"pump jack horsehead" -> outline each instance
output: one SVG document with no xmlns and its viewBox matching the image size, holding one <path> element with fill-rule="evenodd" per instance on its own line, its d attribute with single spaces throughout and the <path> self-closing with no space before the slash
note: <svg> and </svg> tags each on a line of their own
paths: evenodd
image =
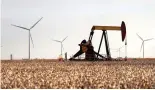
<svg viewBox="0 0 155 90">
<path fill-rule="evenodd" d="M 107 32 L 108 30 L 115 31 L 115 30 L 117 31 L 121 31 L 122 41 L 123 43 L 124 39 L 125 41 L 125 45 L 127 45 L 127 41 L 125 39 L 126 38 L 126 28 L 125 23 L 123 20 L 121 26 L 94 26 L 92 27 L 88 41 L 86 43 L 86 40 L 84 40 L 79 44 L 80 48 L 80 49 L 74 56 L 69 59 L 69 60 L 73 61 L 77 59 L 74 59 L 79 56 L 84 53 L 85 53 L 85 60 L 112 60 L 112 57 L 111 57 L 109 45 Z M 93 35 L 95 30 L 101 30 L 102 32 L 102 34 L 100 44 L 98 50 L 98 52 L 94 51 L 94 47 L 92 45 L 92 41 Z M 106 52 L 106 56 L 101 56 L 103 55 L 99 54 L 101 46 L 103 39 L 104 36 L 105 44 Z"/>
</svg>

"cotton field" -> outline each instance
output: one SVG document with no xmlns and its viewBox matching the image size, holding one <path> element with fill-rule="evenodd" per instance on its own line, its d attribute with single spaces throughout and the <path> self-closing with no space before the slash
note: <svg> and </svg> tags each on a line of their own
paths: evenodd
<svg viewBox="0 0 155 90">
<path fill-rule="evenodd" d="M 1 88 L 4 89 L 13 89 L 11 88 L 18 89 L 16 88 L 25 89 L 25 88 L 30 89 L 38 88 L 45 89 L 49 89 L 53 88 L 56 89 L 60 88 L 63 89 L 67 88 L 71 89 L 75 88 L 78 89 L 85 88 L 90 89 L 88 88 L 96 89 L 105 88 L 103 89 L 112 88 L 119 89 L 130 88 L 134 89 L 141 88 L 145 89 L 145 88 L 149 89 L 150 88 L 155 88 L 155 60 L 140 60 L 118 61 L 98 61 L 93 62 L 85 61 L 67 61 L 63 62 L 48 60 L 32 60 L 28 61 L 24 60 L 19 60 L 21 61 L 1 61 Z"/>
</svg>

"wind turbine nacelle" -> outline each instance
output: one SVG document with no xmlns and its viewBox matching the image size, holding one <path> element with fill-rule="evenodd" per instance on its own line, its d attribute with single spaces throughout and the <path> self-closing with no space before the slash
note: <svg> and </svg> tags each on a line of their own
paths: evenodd
<svg viewBox="0 0 155 90">
<path fill-rule="evenodd" d="M 105 30 L 117 31 L 121 31 L 122 41 L 124 41 L 126 36 L 126 26 L 124 21 L 122 21 L 121 26 L 93 26 L 91 30 L 93 31 L 96 30 L 102 30 L 105 31 L 103 30 L 107 31 Z"/>
</svg>

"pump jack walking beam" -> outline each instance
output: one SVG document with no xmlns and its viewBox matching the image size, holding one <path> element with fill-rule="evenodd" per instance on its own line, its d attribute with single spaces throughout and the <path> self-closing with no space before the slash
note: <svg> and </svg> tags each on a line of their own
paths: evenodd
<svg viewBox="0 0 155 90">
<path fill-rule="evenodd" d="M 91 30 L 93 31 L 96 30 L 102 30 L 107 31 L 105 30 L 112 31 L 121 31 L 122 41 L 122 43 L 125 39 L 126 35 L 126 29 L 125 22 L 123 20 L 121 26 L 93 26 Z"/>
</svg>

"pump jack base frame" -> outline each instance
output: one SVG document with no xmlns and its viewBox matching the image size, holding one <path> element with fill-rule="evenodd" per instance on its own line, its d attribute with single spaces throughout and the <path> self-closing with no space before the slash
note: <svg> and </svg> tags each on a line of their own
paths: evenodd
<svg viewBox="0 0 155 90">
<path fill-rule="evenodd" d="M 127 59 L 126 58 L 122 59 L 119 59 L 111 58 L 111 60 L 105 59 L 107 60 L 103 59 L 99 59 L 93 60 L 79 59 L 71 59 L 68 61 L 127 61 Z"/>
</svg>

